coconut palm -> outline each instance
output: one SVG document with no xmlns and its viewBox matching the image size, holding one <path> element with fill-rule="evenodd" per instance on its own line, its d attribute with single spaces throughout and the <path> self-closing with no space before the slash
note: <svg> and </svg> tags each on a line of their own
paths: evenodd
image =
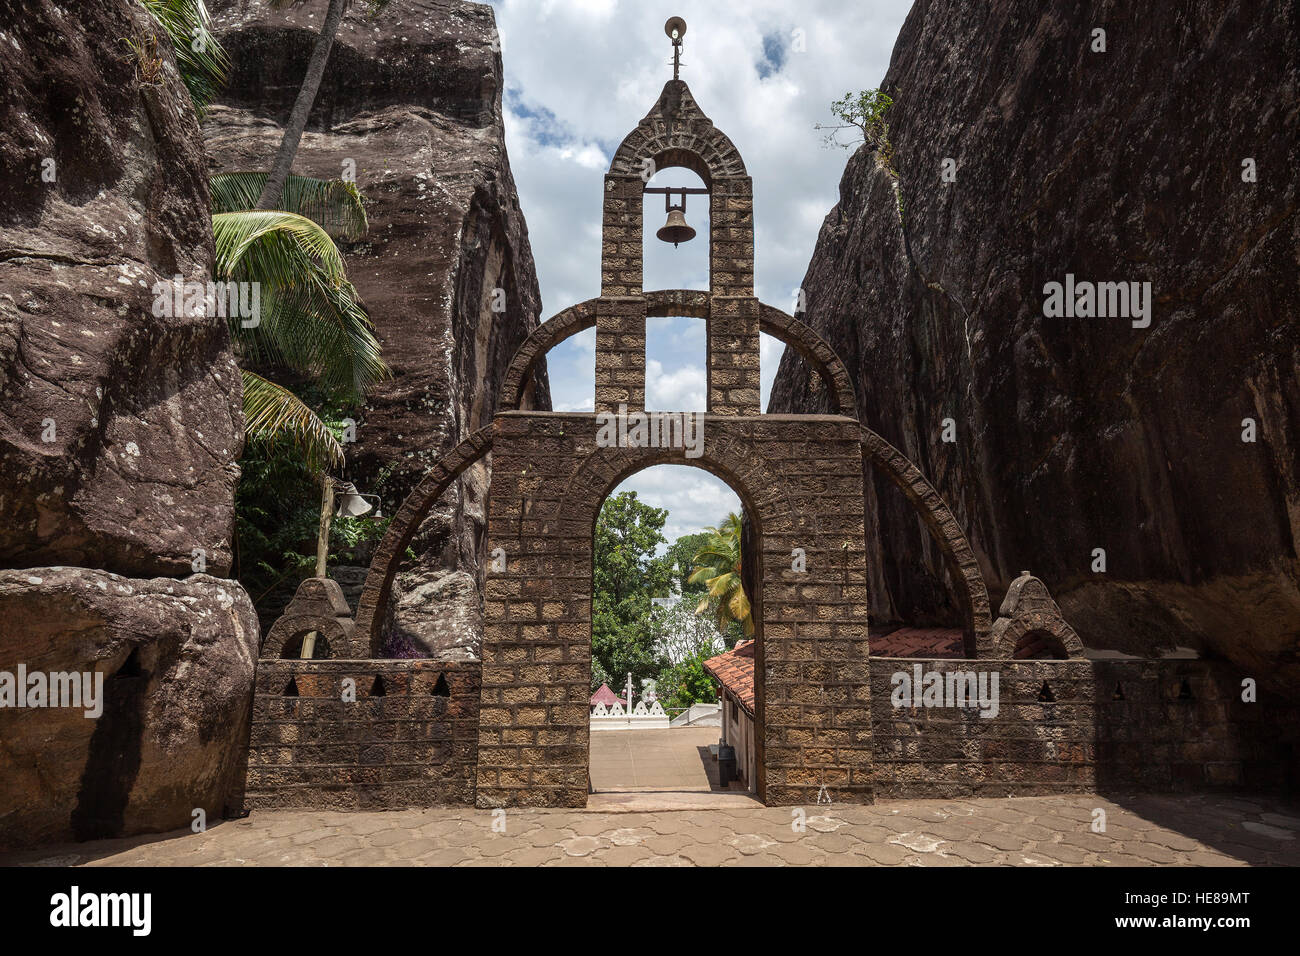
<svg viewBox="0 0 1300 956">
<path fill-rule="evenodd" d="M 262 209 L 280 208 L 281 194 L 285 188 L 301 137 L 305 129 L 321 83 L 332 46 L 345 12 L 352 4 L 352 0 L 329 0 L 329 4 L 303 80 L 285 126 L 281 142 L 270 173 L 255 208 Z M 271 0 L 271 6 L 281 9 L 298 5 L 306 0 Z M 371 12 L 376 12 L 387 5 L 388 0 L 365 0 Z"/>
<path fill-rule="evenodd" d="M 348 279 L 337 246 L 322 226 L 303 215 L 279 210 L 245 210 L 213 213 L 217 277 L 225 281 L 257 283 L 261 291 L 260 322 L 247 328 L 239 315 L 228 319 L 243 364 L 280 367 L 314 378 L 328 392 L 358 401 L 375 382 L 389 375 L 369 319 Z M 342 449 L 322 421 L 289 390 L 249 371 L 244 372 L 247 433 L 256 438 L 288 437 L 300 446 L 314 471 L 342 463 Z"/>
<path fill-rule="evenodd" d="M 742 522 L 738 515 L 730 513 L 727 519 L 710 532 L 710 540 L 695 554 L 694 561 L 696 566 L 687 582 L 693 584 L 703 584 L 709 589 L 695 610 L 698 615 L 710 610 L 716 618 L 719 630 L 725 630 L 733 622 L 741 625 L 746 636 L 753 635 L 754 626 L 749 599 L 745 593 L 742 580 Z"/>
<path fill-rule="evenodd" d="M 229 65 L 227 54 L 210 31 L 211 19 L 203 0 L 140 0 L 170 37 L 180 74 L 199 113 L 209 104 L 225 81 Z"/>
<path fill-rule="evenodd" d="M 303 216 L 317 223 L 333 238 L 354 241 L 364 237 L 368 230 L 368 222 L 360 194 L 355 183 L 290 175 L 283 188 L 278 209 Z M 231 212 L 255 209 L 269 174 L 264 171 L 217 173 L 210 178 L 213 212 Z"/>
</svg>

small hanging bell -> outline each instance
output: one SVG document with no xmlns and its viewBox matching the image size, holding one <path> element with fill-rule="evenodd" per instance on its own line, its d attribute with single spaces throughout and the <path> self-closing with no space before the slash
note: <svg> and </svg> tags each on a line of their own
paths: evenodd
<svg viewBox="0 0 1300 956">
<path fill-rule="evenodd" d="M 697 231 L 686 222 L 683 207 L 672 206 L 669 210 L 665 225 L 658 230 L 656 235 L 659 240 L 673 243 L 675 248 L 680 242 L 689 241 L 695 237 Z"/>
</svg>

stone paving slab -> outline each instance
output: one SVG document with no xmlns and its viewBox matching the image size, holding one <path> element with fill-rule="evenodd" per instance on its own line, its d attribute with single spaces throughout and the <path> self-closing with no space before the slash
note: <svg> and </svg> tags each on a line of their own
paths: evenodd
<svg viewBox="0 0 1300 956">
<path fill-rule="evenodd" d="M 692 727 L 643 730 L 608 730 L 591 733 L 589 775 L 592 788 L 597 792 L 632 791 L 697 791 L 706 793 L 719 788 L 716 761 L 709 753 L 709 745 L 718 743 L 720 728 Z"/>
<path fill-rule="evenodd" d="M 1102 797 L 1084 794 L 1026 798 L 883 802 L 870 806 L 833 805 L 793 808 L 723 805 L 716 809 L 609 812 L 598 810 L 485 810 L 450 808 L 380 812 L 263 811 L 242 820 L 222 822 L 201 835 L 187 832 L 59 846 L 0 856 L 3 865 L 174 866 L 344 865 L 515 866 L 564 865 L 641 866 L 786 865 L 1010 865 L 1015 866 L 1300 865 L 1300 809 L 1270 799 L 1203 796 Z M 1098 809 L 1105 814 L 1105 832 L 1093 831 Z"/>
</svg>

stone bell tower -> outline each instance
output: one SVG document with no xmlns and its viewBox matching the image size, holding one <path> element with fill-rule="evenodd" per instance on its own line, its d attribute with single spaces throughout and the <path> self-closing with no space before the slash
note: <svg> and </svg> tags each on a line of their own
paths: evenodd
<svg viewBox="0 0 1300 956">
<path fill-rule="evenodd" d="M 615 411 L 621 403 L 636 411 L 645 407 L 646 300 L 643 295 L 643 195 L 647 193 L 681 194 L 683 206 L 688 195 L 706 194 L 710 210 L 710 277 L 707 320 L 707 412 L 718 415 L 756 415 L 760 413 L 759 347 L 760 305 L 754 296 L 753 189 L 741 155 L 730 139 L 704 114 L 677 70 L 685 22 L 674 16 L 665 27 L 674 44 L 674 78 L 666 83 L 656 103 L 618 148 L 604 182 L 602 270 L 597 322 L 596 411 Z M 653 189 L 646 185 L 659 170 L 680 166 L 696 173 L 705 184 L 703 190 Z"/>
</svg>

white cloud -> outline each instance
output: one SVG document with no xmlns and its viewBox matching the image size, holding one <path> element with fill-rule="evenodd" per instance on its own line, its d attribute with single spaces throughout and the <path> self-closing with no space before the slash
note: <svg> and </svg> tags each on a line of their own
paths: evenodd
<svg viewBox="0 0 1300 956">
<path fill-rule="evenodd" d="M 667 373 L 658 360 L 648 360 L 646 381 L 647 395 L 646 407 L 651 410 L 705 411 L 706 374 L 704 369 L 699 367 L 683 367 Z"/>
<path fill-rule="evenodd" d="M 705 530 L 718 524 L 731 512 L 740 512 L 742 507 L 738 497 L 727 484 L 706 471 L 689 466 L 663 465 L 646 469 L 627 478 L 611 494 L 629 490 L 636 490 L 639 500 L 651 506 L 668 510 L 669 514 L 663 533 L 669 545 L 684 535 Z"/>
</svg>

